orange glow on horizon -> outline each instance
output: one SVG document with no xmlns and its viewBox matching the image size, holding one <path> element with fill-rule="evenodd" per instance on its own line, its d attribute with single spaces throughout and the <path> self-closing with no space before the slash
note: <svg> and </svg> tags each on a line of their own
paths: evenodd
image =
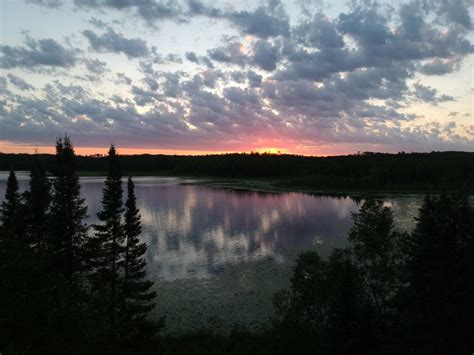
<svg viewBox="0 0 474 355">
<path fill-rule="evenodd" d="M 261 148 L 254 150 L 259 153 L 280 154 L 293 154 L 288 151 L 289 150 L 282 148 L 278 148 L 271 147 L 267 148 Z"/>
<path fill-rule="evenodd" d="M 177 155 L 205 155 L 235 153 L 251 153 L 251 152 L 275 154 L 290 154 L 308 156 L 330 156 L 350 154 L 356 151 L 353 147 L 338 147 L 322 146 L 318 149 L 310 149 L 296 145 L 292 148 L 285 148 L 273 146 L 253 147 L 230 150 L 215 150 L 169 149 L 147 148 L 123 148 L 117 146 L 118 153 L 124 155 L 154 154 Z M 39 146 L 23 144 L 16 144 L 4 141 L 0 141 L 0 153 L 21 153 L 32 154 L 36 152 L 54 154 L 55 150 L 55 146 Z M 75 152 L 79 155 L 106 155 L 108 151 L 109 147 L 88 147 L 74 146 Z"/>
<path fill-rule="evenodd" d="M 225 151 L 183 150 L 144 148 L 121 148 L 117 145 L 117 150 L 119 154 L 126 155 L 151 154 L 180 155 L 196 155 L 217 154 L 232 153 Z M 38 146 L 22 145 L 6 144 L 0 141 L 0 153 L 23 153 L 32 154 L 38 151 L 38 153 L 46 153 L 55 154 L 55 146 Z M 107 154 L 109 147 L 86 147 L 74 146 L 75 153 L 79 155 L 95 155 L 99 154 L 103 155 Z"/>
</svg>

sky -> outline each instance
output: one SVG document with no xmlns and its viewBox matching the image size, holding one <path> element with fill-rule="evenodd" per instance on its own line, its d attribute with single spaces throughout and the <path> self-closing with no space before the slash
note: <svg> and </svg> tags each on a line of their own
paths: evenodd
<svg viewBox="0 0 474 355">
<path fill-rule="evenodd" d="M 58 135 L 69 134 L 80 154 L 104 153 L 112 142 L 124 153 L 203 154 L 229 152 L 277 152 L 310 155 L 332 155 L 371 151 L 394 152 L 461 150 L 474 152 L 473 55 L 473 0 L 369 1 L 270 0 L 266 1 L 148 0 L 0 0 L 0 152 L 50 152 Z"/>
</svg>

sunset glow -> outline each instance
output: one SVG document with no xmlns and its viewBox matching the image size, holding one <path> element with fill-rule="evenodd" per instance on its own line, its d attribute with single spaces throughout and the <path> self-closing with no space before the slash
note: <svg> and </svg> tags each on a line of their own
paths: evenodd
<svg viewBox="0 0 474 355">
<path fill-rule="evenodd" d="M 381 3 L 335 1 L 330 4 L 292 1 L 261 1 L 251 6 L 245 2 L 205 1 L 162 1 L 6 0 L 1 2 L 2 32 L 0 51 L 0 152 L 33 152 L 36 146 L 40 151 L 52 152 L 55 138 L 66 133 L 72 137 L 79 154 L 102 154 L 112 141 L 125 154 L 208 154 L 232 152 L 277 152 L 307 155 L 334 155 L 376 150 L 385 152 L 451 150 L 474 151 L 474 130 L 472 88 L 472 6 L 463 1 L 433 2 L 429 7 L 417 2 Z"/>
</svg>

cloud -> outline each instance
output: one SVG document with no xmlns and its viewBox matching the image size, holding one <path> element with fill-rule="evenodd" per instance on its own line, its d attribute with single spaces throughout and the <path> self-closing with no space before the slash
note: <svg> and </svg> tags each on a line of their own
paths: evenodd
<svg viewBox="0 0 474 355">
<path fill-rule="evenodd" d="M 96 74 L 103 74 L 107 69 L 107 63 L 99 60 L 97 59 L 85 59 L 84 62 L 86 66 L 86 67 L 91 73 Z"/>
<path fill-rule="evenodd" d="M 151 53 L 146 43 L 147 42 L 139 38 L 135 38 L 129 39 L 124 37 L 123 34 L 115 32 L 111 27 L 108 27 L 106 32 L 100 36 L 91 30 L 84 30 L 83 34 L 88 40 L 91 46 L 95 51 L 100 52 L 123 53 L 130 58 L 134 58 L 147 56 Z"/>
<path fill-rule="evenodd" d="M 245 66 L 248 59 L 246 55 L 242 51 L 243 46 L 241 42 L 238 41 L 234 40 L 229 41 L 226 45 L 208 50 L 208 57 L 212 60 L 216 62 L 227 64 L 235 64 L 239 66 Z"/>
<path fill-rule="evenodd" d="M 289 20 L 287 16 L 281 12 L 276 12 L 272 11 L 267 7 L 261 6 L 253 11 L 237 11 L 229 13 L 223 17 L 226 18 L 235 26 L 245 34 L 254 35 L 258 37 L 265 38 L 280 36 L 288 36 L 290 32 Z"/>
<path fill-rule="evenodd" d="M 4 77 L 0 77 L 0 94 L 5 95 L 3 94 L 8 94 L 10 93 L 8 89 L 7 79 Z"/>
<path fill-rule="evenodd" d="M 178 3 L 170 0 L 166 1 L 150 0 L 74 0 L 75 5 L 80 8 L 99 9 L 112 9 L 118 11 L 133 11 L 134 14 L 145 20 L 148 24 L 153 26 L 156 21 L 162 19 L 177 19 L 183 11 Z"/>
<path fill-rule="evenodd" d="M 436 58 L 424 64 L 420 68 L 420 72 L 427 75 L 444 75 L 452 72 L 458 69 L 460 65 L 461 59 L 456 57 L 449 59 L 444 59 Z"/>
<path fill-rule="evenodd" d="M 208 5 L 199 0 L 188 0 L 187 4 L 188 6 L 188 12 L 189 16 L 200 16 L 198 15 L 214 18 L 218 18 L 223 16 L 223 12 L 221 9 L 214 7 Z"/>
<path fill-rule="evenodd" d="M 63 1 L 61 0 L 27 0 L 27 2 L 42 6 L 50 8 L 58 8 L 62 6 L 63 5 Z"/>
<path fill-rule="evenodd" d="M 108 26 L 107 22 L 104 21 L 95 17 L 91 17 L 89 21 L 88 22 L 96 27 L 101 29 L 104 28 L 108 27 Z"/>
<path fill-rule="evenodd" d="M 112 10 L 141 18 L 147 25 L 155 26 L 165 20 L 174 21 L 178 26 L 202 24 L 202 20 L 227 22 L 220 44 L 213 48 L 188 47 L 181 53 L 164 53 L 144 40 L 126 32 L 136 27 L 122 24 L 125 35 L 94 18 L 90 21 L 96 29 L 82 32 L 95 52 L 120 53 L 139 60 L 122 69 L 125 73 L 116 73 L 112 64 L 83 56 L 88 53 L 63 47 L 74 59 L 63 63 L 81 63 L 77 69 L 102 78 L 105 90 L 82 80 L 80 85 L 67 85 L 66 76 L 41 88 L 37 84 L 35 94 L 24 91 L 6 92 L 0 103 L 0 128 L 14 141 L 50 141 L 58 133 L 73 131 L 80 144 L 98 144 L 109 136 L 133 146 L 203 149 L 211 142 L 222 150 L 274 142 L 313 149 L 323 146 L 362 146 L 377 149 L 472 149 L 473 131 L 466 125 L 420 121 L 413 108 L 421 101 L 434 105 L 458 99 L 426 84 L 424 75 L 444 75 L 460 69 L 464 59 L 474 52 L 469 33 L 470 17 L 460 12 L 468 5 L 462 1 L 435 0 L 421 3 L 414 1 L 388 8 L 368 2 L 360 2 L 336 15 L 332 10 L 330 16 L 320 10 L 304 13 L 298 18 L 286 11 L 280 1 L 271 0 L 246 10 L 218 6 L 208 1 L 191 0 L 178 2 L 147 0 L 74 0 L 77 8 L 100 13 Z M 30 59 L 38 52 L 45 56 L 61 51 L 43 49 L 39 40 L 28 40 L 24 46 L 2 46 L 0 64 L 8 69 L 15 67 L 27 68 L 47 62 Z M 0 80 L 0 86 L 15 85 L 9 76 Z M 451 111 L 445 118 L 458 117 Z M 182 64 L 184 60 L 198 65 Z"/>
<path fill-rule="evenodd" d="M 460 0 L 442 0 L 438 9 L 438 14 L 443 17 L 449 22 L 457 24 L 462 26 L 470 30 L 472 26 L 468 4 L 472 6 L 472 2 L 468 1 Z"/>
<path fill-rule="evenodd" d="M 381 45 L 386 44 L 388 40 L 392 37 L 391 33 L 387 25 L 387 19 L 378 12 L 376 8 L 356 8 L 353 12 L 340 14 L 339 19 L 338 28 L 341 33 L 350 35 L 351 36 L 362 45 Z"/>
<path fill-rule="evenodd" d="M 186 52 L 186 59 L 190 61 L 190 62 L 199 63 L 199 61 L 195 53 L 193 52 Z"/>
<path fill-rule="evenodd" d="M 276 69 L 277 63 L 280 57 L 279 48 L 264 40 L 258 40 L 254 46 L 254 55 L 253 59 L 254 63 L 262 69 L 268 71 L 272 71 Z"/>
<path fill-rule="evenodd" d="M 142 80 L 146 83 L 150 90 L 154 91 L 158 90 L 159 86 L 158 82 L 153 78 L 149 77 L 146 77 Z"/>
<path fill-rule="evenodd" d="M 258 74 L 251 70 L 250 69 L 247 73 L 247 77 L 250 87 L 254 88 L 259 87 L 261 86 L 262 82 L 262 76 Z"/>
<path fill-rule="evenodd" d="M 413 86 L 415 90 L 414 95 L 417 99 L 437 105 L 439 103 L 449 101 L 455 101 L 454 97 L 448 95 L 442 94 L 444 95 L 438 95 L 437 90 L 428 86 L 423 85 L 420 83 L 415 83 Z"/>
<path fill-rule="evenodd" d="M 19 89 L 25 91 L 31 90 L 35 90 L 33 86 L 28 83 L 23 79 L 10 73 L 8 73 L 7 76 L 11 83 Z"/>
<path fill-rule="evenodd" d="M 340 48 L 344 46 L 343 36 L 338 31 L 336 24 L 321 13 L 316 13 L 311 21 L 307 21 L 296 27 L 293 34 L 302 42 L 309 46 L 319 48 Z"/>
<path fill-rule="evenodd" d="M 27 36 L 25 42 L 26 46 L 20 46 L 0 45 L 0 52 L 3 55 L 0 59 L 0 67 L 8 69 L 18 67 L 32 68 L 36 66 L 67 67 L 71 67 L 75 65 L 77 61 L 77 55 L 76 50 L 67 48 L 62 45 L 53 39 L 42 39 L 36 40 Z"/>
</svg>

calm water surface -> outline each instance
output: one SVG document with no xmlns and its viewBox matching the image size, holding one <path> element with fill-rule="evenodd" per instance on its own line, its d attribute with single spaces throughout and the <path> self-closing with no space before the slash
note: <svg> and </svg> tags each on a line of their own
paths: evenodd
<svg viewBox="0 0 474 355">
<path fill-rule="evenodd" d="M 351 226 L 351 213 L 358 210 L 359 204 L 349 197 L 343 198 L 314 196 L 298 193 L 275 194 L 235 191 L 180 184 L 191 180 L 166 177 L 135 177 L 136 191 L 143 227 L 142 239 L 148 243 L 147 259 L 148 277 L 153 280 L 158 294 L 156 314 L 167 314 L 167 332 L 185 332 L 207 327 L 224 331 L 239 325 L 250 325 L 257 327 L 267 321 L 272 312 L 272 294 L 280 288 L 287 287 L 296 256 L 300 251 L 316 248 L 322 256 L 327 256 L 333 247 L 343 247 L 347 245 L 347 234 Z M 393 208 L 397 227 L 404 229 L 413 229 L 415 216 L 422 200 L 422 196 L 416 195 L 383 197 L 384 203 Z M 88 205 L 90 223 L 97 222 L 96 214 L 99 210 L 104 177 L 81 177 L 81 192 Z M 0 196 L 4 197 L 7 173 L 0 171 Z M 28 174 L 18 173 L 21 189 L 26 189 Z"/>
</svg>

